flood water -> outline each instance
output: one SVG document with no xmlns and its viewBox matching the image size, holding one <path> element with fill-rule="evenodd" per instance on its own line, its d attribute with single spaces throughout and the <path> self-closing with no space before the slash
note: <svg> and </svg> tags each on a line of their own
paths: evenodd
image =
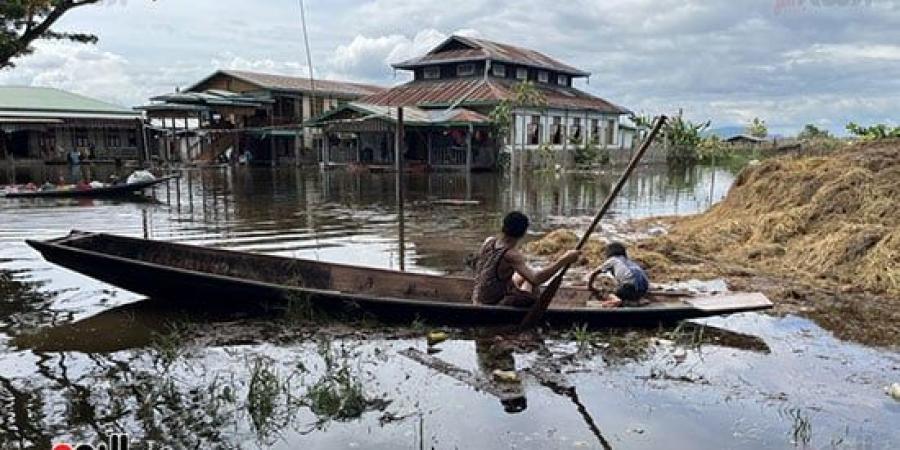
<svg viewBox="0 0 900 450">
<path fill-rule="evenodd" d="M 489 174 L 409 174 L 404 179 L 402 222 L 399 217 L 395 175 L 310 169 L 187 169 L 178 184 L 156 190 L 152 201 L 0 200 L 0 448 L 49 448 L 55 442 L 98 442 L 110 433 L 127 433 L 135 445 L 152 441 L 178 448 L 489 448 L 896 448 L 900 442 L 900 403 L 885 394 L 884 387 L 900 380 L 900 354 L 843 342 L 804 318 L 749 314 L 698 321 L 698 325 L 659 330 L 555 331 L 525 348 L 483 333 L 454 330 L 433 356 L 482 381 L 495 369 L 519 369 L 523 383 L 498 396 L 408 357 L 409 348 L 425 353 L 427 323 L 400 329 L 365 323 L 312 327 L 285 314 L 222 310 L 180 302 L 152 301 L 46 263 L 23 240 L 58 237 L 76 228 L 237 250 L 431 273 L 465 273 L 464 261 L 510 208 L 529 213 L 538 231 L 579 222 L 594 213 L 615 181 L 615 174 L 532 173 L 525 179 Z M 703 211 L 722 198 L 735 177 L 729 170 L 705 167 L 676 170 L 656 166 L 640 168 L 614 206 L 610 227 L 624 219 Z M 0 184 L 56 179 L 69 169 L 38 166 L 0 172 Z M 92 176 L 102 180 L 110 170 L 100 168 Z M 559 372 L 549 383 L 546 367 Z"/>
</svg>

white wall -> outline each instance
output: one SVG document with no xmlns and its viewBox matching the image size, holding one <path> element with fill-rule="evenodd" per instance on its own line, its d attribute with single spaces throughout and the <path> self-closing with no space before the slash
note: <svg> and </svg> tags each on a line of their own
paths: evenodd
<svg viewBox="0 0 900 450">
<path fill-rule="evenodd" d="M 552 149 L 559 150 L 573 146 L 568 143 L 569 131 L 577 118 L 581 118 L 582 136 L 582 143 L 591 138 L 591 119 L 599 120 L 600 145 L 612 148 L 620 147 L 619 116 L 579 110 L 548 109 L 543 111 L 523 109 L 514 111 L 513 124 L 514 138 L 511 142 L 519 149 L 527 142 L 527 130 L 533 115 L 540 115 L 541 133 L 541 143 L 549 145 Z M 562 124 L 567 131 L 562 144 L 556 145 L 550 144 L 552 126 L 554 117 L 560 117 Z M 609 120 L 614 120 L 612 143 L 605 142 L 607 125 Z M 536 149 L 540 145 L 524 145 L 528 149 Z"/>
</svg>

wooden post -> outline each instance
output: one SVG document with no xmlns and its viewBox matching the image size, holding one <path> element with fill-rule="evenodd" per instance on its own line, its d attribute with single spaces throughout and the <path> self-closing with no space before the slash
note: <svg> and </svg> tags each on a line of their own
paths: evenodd
<svg viewBox="0 0 900 450">
<path fill-rule="evenodd" d="M 397 107 L 397 119 L 394 152 L 395 168 L 398 172 L 402 170 L 403 166 L 403 158 L 402 151 L 404 139 L 404 112 L 402 107 Z"/>
<path fill-rule="evenodd" d="M 398 212 L 398 235 L 399 257 L 399 265 L 400 271 L 405 271 L 405 225 L 403 181 L 403 151 L 402 153 L 404 138 L 404 115 L 402 106 L 397 108 L 397 118 L 395 142 L 396 197 Z"/>
<path fill-rule="evenodd" d="M 426 130 L 426 165 L 430 168 L 432 161 L 432 130 Z"/>
<path fill-rule="evenodd" d="M 270 131 L 269 135 L 270 159 L 270 166 L 275 167 L 276 152 L 275 149 L 275 131 L 274 124 L 275 126 L 274 117 L 274 107 L 269 109 L 270 117 Z"/>
<path fill-rule="evenodd" d="M 466 172 L 470 174 L 472 167 L 472 143 L 473 131 L 473 127 L 470 123 L 467 128 L 466 154 Z"/>
</svg>

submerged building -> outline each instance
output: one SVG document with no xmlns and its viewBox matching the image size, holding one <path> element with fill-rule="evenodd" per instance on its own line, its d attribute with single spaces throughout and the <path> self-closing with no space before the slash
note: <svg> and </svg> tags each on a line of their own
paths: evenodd
<svg viewBox="0 0 900 450">
<path fill-rule="evenodd" d="M 40 160 L 48 162 L 64 162 L 68 153 L 73 150 L 78 151 L 88 160 L 141 159 L 143 154 L 142 115 L 133 110 L 62 90 L 42 87 L 18 87 L 2 86 L 0 90 L 0 158 L 13 158 L 17 160 Z"/>
<path fill-rule="evenodd" d="M 274 164 L 281 162 L 315 163 L 321 158 L 316 149 L 322 148 L 321 137 L 316 130 L 302 126 L 304 122 L 335 108 L 341 103 L 354 100 L 380 92 L 383 88 L 371 85 L 233 70 L 219 70 L 186 89 L 152 98 L 150 104 L 137 108 L 146 112 L 152 131 L 154 153 L 163 161 L 198 162 L 211 162 L 226 155 L 233 160 L 245 157 L 253 161 Z"/>
<path fill-rule="evenodd" d="M 574 80 L 588 77 L 590 73 L 558 61 L 537 51 L 491 41 L 460 36 L 452 36 L 424 55 L 392 66 L 396 69 L 412 72 L 412 81 L 347 103 L 316 120 L 314 124 L 324 130 L 323 162 L 328 165 L 356 164 L 375 165 L 392 164 L 396 156 L 393 134 L 399 107 L 404 109 L 406 130 L 402 153 L 406 162 L 433 168 L 488 170 L 496 167 L 502 152 L 531 164 L 550 155 L 557 162 L 571 165 L 576 147 L 590 145 L 605 148 L 630 147 L 631 141 L 620 136 L 620 118 L 630 112 L 625 108 L 573 87 Z M 498 104 L 516 99 L 516 86 L 527 81 L 544 101 L 540 107 L 515 107 L 510 113 L 509 136 L 497 136 L 490 116 Z"/>
</svg>

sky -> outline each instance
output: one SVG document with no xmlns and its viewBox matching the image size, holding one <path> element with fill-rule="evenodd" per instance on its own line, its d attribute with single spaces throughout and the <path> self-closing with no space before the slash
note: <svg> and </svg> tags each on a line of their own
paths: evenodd
<svg viewBox="0 0 900 450">
<path fill-rule="evenodd" d="M 900 0 L 451 0 L 305 0 L 312 62 L 316 77 L 392 86 L 409 80 L 407 73 L 394 71 L 389 64 L 423 54 L 451 34 L 475 36 L 534 49 L 592 73 L 588 80 L 577 80 L 575 86 L 642 114 L 673 113 L 681 109 L 687 118 L 697 121 L 713 120 L 713 127 L 744 125 L 757 116 L 765 120 L 773 133 L 792 134 L 809 122 L 842 134 L 847 122 L 896 124 L 900 119 Z M 0 84 L 58 87 L 130 107 L 146 103 L 149 97 L 187 87 L 220 67 L 308 76 L 298 0 L 107 0 L 69 13 L 54 27 L 58 31 L 88 31 L 100 36 L 98 45 L 42 41 L 34 54 L 15 60 L 16 68 L 0 70 Z"/>
</svg>

